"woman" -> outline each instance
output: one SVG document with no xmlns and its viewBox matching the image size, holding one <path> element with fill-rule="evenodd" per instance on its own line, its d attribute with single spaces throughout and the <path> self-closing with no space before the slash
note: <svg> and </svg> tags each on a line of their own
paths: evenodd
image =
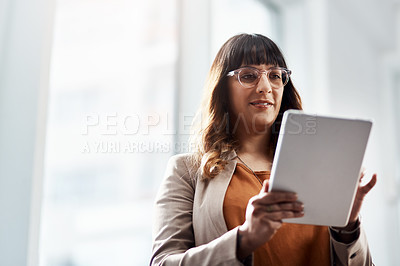
<svg viewBox="0 0 400 266">
<path fill-rule="evenodd" d="M 330 228 L 322 226 L 283 224 L 282 219 L 303 216 L 304 206 L 297 199 L 296 194 L 287 192 L 268 192 L 268 181 L 283 112 L 289 109 L 301 109 L 301 99 L 289 78 L 291 74 L 278 47 L 267 36 L 242 34 L 233 37 L 224 44 L 218 53 L 210 70 L 197 135 L 197 147 L 193 154 L 176 155 L 170 159 L 164 180 L 156 200 L 155 211 L 153 252 L 151 260 L 151 265 L 359 265 L 372 265 L 367 242 L 358 218 L 363 198 L 376 183 L 376 173 L 367 185 L 359 186 L 349 222 L 345 228 Z"/>
</svg>

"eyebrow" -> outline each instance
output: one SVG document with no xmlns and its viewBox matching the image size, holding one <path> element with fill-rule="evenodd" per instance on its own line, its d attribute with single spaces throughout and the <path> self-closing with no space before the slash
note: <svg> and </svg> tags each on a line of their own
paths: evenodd
<svg viewBox="0 0 400 266">
<path fill-rule="evenodd" d="M 250 65 L 242 65 L 244 66 L 240 66 L 240 68 L 251 68 L 259 70 L 263 70 L 264 69 L 260 69 L 254 66 Z M 267 70 L 271 69 L 272 68 L 276 68 L 281 66 L 269 66 L 271 67 L 267 68 Z"/>
</svg>

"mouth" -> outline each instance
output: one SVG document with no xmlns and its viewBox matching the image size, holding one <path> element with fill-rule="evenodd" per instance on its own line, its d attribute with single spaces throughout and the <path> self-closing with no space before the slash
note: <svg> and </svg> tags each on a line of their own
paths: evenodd
<svg viewBox="0 0 400 266">
<path fill-rule="evenodd" d="M 271 101 L 267 101 L 261 100 L 263 101 L 256 101 L 250 102 L 250 105 L 252 105 L 259 108 L 267 108 L 273 106 L 273 102 Z"/>
</svg>

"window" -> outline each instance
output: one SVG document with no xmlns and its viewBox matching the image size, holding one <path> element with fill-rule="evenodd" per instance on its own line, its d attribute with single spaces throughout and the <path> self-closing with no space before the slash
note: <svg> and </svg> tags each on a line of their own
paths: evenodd
<svg viewBox="0 0 400 266">
<path fill-rule="evenodd" d="M 45 186 L 42 212 L 40 265 L 98 266 L 105 265 L 148 265 L 151 250 L 151 221 L 153 198 L 164 172 L 168 157 L 172 154 L 174 95 L 177 51 L 176 0 L 129 1 L 57 0 L 51 68 L 51 77 L 46 151 L 45 156 Z"/>
<path fill-rule="evenodd" d="M 241 0 L 218 0 L 211 3 L 212 17 L 211 36 L 212 41 L 211 48 L 212 52 L 211 57 L 214 57 L 218 50 L 227 39 L 239 33 L 258 33 L 269 37 L 273 40 L 279 43 L 279 38 L 278 29 L 279 25 L 278 16 L 275 9 L 259 0 L 239 1 Z"/>
</svg>

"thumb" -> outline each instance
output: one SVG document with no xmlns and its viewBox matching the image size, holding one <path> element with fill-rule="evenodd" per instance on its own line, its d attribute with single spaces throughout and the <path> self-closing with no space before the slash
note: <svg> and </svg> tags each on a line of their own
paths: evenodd
<svg viewBox="0 0 400 266">
<path fill-rule="evenodd" d="M 265 180 L 264 179 L 262 188 L 260 192 L 260 193 L 264 193 L 268 192 L 269 182 L 269 180 Z"/>
</svg>

